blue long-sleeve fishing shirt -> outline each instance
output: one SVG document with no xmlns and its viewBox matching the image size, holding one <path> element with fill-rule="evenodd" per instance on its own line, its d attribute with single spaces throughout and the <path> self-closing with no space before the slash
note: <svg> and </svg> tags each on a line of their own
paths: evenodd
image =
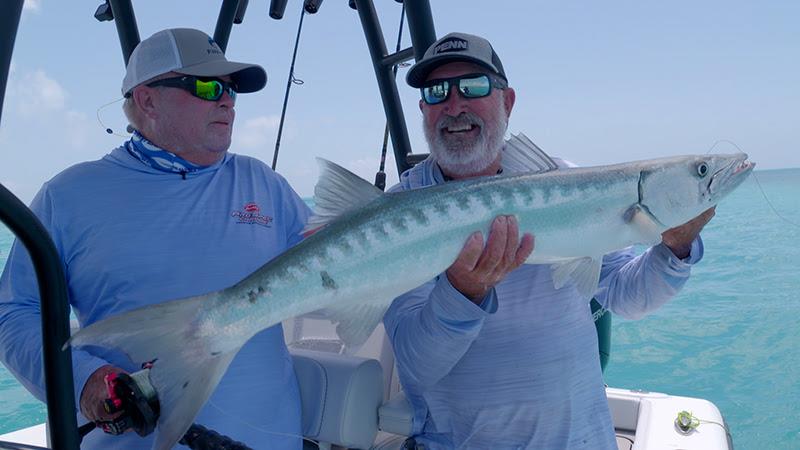
<svg viewBox="0 0 800 450">
<path fill-rule="evenodd" d="M 310 211 L 285 180 L 256 159 L 228 153 L 221 162 L 185 175 L 153 169 L 135 158 L 122 146 L 100 160 L 74 165 L 45 184 L 30 206 L 52 236 L 65 270 L 70 305 L 81 326 L 146 305 L 202 294 L 231 286 L 300 240 L 300 233 Z M 301 448 L 300 399 L 292 362 L 285 345 L 280 324 L 259 333 L 241 349 L 195 422 L 259 449 Z M 39 292 L 31 262 L 26 249 L 17 242 L 12 249 L 0 282 L 0 359 L 25 387 L 39 399 L 44 400 Z M 76 406 L 87 378 L 102 365 L 111 364 L 132 372 L 140 369 L 125 356 L 106 349 L 87 347 L 72 350 Z M 95 430 L 84 439 L 83 449 L 150 449 L 153 437 L 141 438 L 133 432 L 114 437 Z M 79 415 L 79 424 L 87 421 Z"/>
<path fill-rule="evenodd" d="M 400 380 L 414 411 L 413 430 L 417 441 L 432 449 L 470 448 L 479 449 L 570 449 L 617 450 L 598 354 L 598 340 L 588 302 L 570 285 L 555 290 L 549 265 L 522 265 L 494 287 L 478 307 L 455 289 L 444 274 L 422 286 L 395 299 L 384 317 L 384 324 L 393 346 Z M 651 248 L 638 257 L 630 248 L 607 255 L 604 259 L 596 299 L 606 308 L 627 318 L 639 318 L 661 306 L 678 292 L 689 277 L 691 265 L 702 258 L 702 243 L 698 237 L 693 244 L 690 257 L 681 262 L 663 243 Z M 405 190 L 443 183 L 444 179 L 437 165 L 429 158 L 402 175 L 400 182 L 393 190 Z"/>
</svg>

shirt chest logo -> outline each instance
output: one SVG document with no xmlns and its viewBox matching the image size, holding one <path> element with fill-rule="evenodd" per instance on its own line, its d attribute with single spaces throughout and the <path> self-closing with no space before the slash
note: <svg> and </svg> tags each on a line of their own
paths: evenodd
<svg viewBox="0 0 800 450">
<path fill-rule="evenodd" d="M 235 210 L 231 212 L 231 215 L 237 223 L 242 224 L 258 225 L 270 228 L 274 219 L 270 216 L 261 214 L 260 207 L 254 202 L 248 202 L 239 210 Z"/>
</svg>

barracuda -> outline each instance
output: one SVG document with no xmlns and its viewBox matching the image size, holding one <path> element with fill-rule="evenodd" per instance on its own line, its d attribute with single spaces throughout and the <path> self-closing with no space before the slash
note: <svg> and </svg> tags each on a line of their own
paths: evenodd
<svg viewBox="0 0 800 450">
<path fill-rule="evenodd" d="M 322 174 L 316 191 L 317 215 L 308 226 L 328 225 L 232 287 L 206 295 L 154 305 L 100 321 L 78 332 L 69 343 L 75 346 L 92 344 L 123 349 L 135 363 L 156 360 L 149 376 L 159 396 L 161 410 L 154 449 L 169 449 L 179 440 L 210 395 L 241 346 L 257 332 L 292 317 L 320 310 L 337 324 L 337 332 L 348 348 L 355 348 L 369 336 L 393 298 L 434 278 L 453 262 L 469 235 L 477 230 L 487 233 L 492 219 L 499 214 L 516 214 L 521 232 L 533 232 L 537 242 L 528 264 L 551 264 L 555 288 L 575 289 L 588 300 L 596 289 L 603 254 L 635 244 L 656 244 L 665 230 L 684 223 L 718 203 L 747 177 L 753 167 L 745 154 L 674 157 L 600 167 L 563 169 L 543 173 L 497 176 L 448 183 L 423 189 L 387 194 L 335 164 L 321 160 Z"/>
</svg>

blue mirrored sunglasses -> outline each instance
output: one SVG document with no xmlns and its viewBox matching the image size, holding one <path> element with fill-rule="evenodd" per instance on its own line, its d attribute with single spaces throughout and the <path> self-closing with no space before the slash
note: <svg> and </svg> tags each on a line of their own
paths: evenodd
<svg viewBox="0 0 800 450">
<path fill-rule="evenodd" d="M 451 78 L 428 80 L 421 89 L 422 99 L 426 104 L 433 105 L 446 101 L 450 94 L 451 87 L 457 87 L 461 96 L 468 99 L 485 97 L 491 94 L 492 87 L 503 89 L 508 86 L 504 81 L 493 78 L 486 74 L 474 73 Z"/>
<path fill-rule="evenodd" d="M 231 99 L 235 100 L 237 94 L 236 90 L 237 86 L 233 83 L 214 78 L 200 78 L 193 76 L 181 76 L 183 77 L 168 78 L 155 81 L 147 84 L 148 87 L 154 87 L 161 86 L 178 88 L 182 89 L 199 98 L 210 101 L 216 101 L 220 99 L 224 92 L 228 93 Z"/>
</svg>

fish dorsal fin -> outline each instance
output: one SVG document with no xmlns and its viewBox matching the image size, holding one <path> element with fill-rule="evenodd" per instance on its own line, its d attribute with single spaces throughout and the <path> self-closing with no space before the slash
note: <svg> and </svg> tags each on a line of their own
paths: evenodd
<svg viewBox="0 0 800 450">
<path fill-rule="evenodd" d="M 503 154 L 503 169 L 509 173 L 546 172 L 558 169 L 558 166 L 550 156 L 548 155 L 535 144 L 524 134 L 520 132 L 516 135 L 512 135 L 506 142 Z"/>
<path fill-rule="evenodd" d="M 632 227 L 635 233 L 639 238 L 641 244 L 651 246 L 659 244 L 662 239 L 661 233 L 667 228 L 656 220 L 645 207 L 639 204 L 634 204 L 624 214 L 624 219 L 627 224 Z"/>
<path fill-rule="evenodd" d="M 602 258 L 582 257 L 551 265 L 553 281 L 555 289 L 561 289 L 570 279 L 574 282 L 580 295 L 587 298 L 591 298 L 596 292 L 599 280 L 602 262 Z"/>
<path fill-rule="evenodd" d="M 363 206 L 384 193 L 372 184 L 346 169 L 332 162 L 322 158 L 316 158 L 320 168 L 320 176 L 315 188 L 314 202 L 315 202 L 314 214 L 310 219 L 303 231 L 304 233 L 322 227 L 348 211 Z"/>
</svg>

